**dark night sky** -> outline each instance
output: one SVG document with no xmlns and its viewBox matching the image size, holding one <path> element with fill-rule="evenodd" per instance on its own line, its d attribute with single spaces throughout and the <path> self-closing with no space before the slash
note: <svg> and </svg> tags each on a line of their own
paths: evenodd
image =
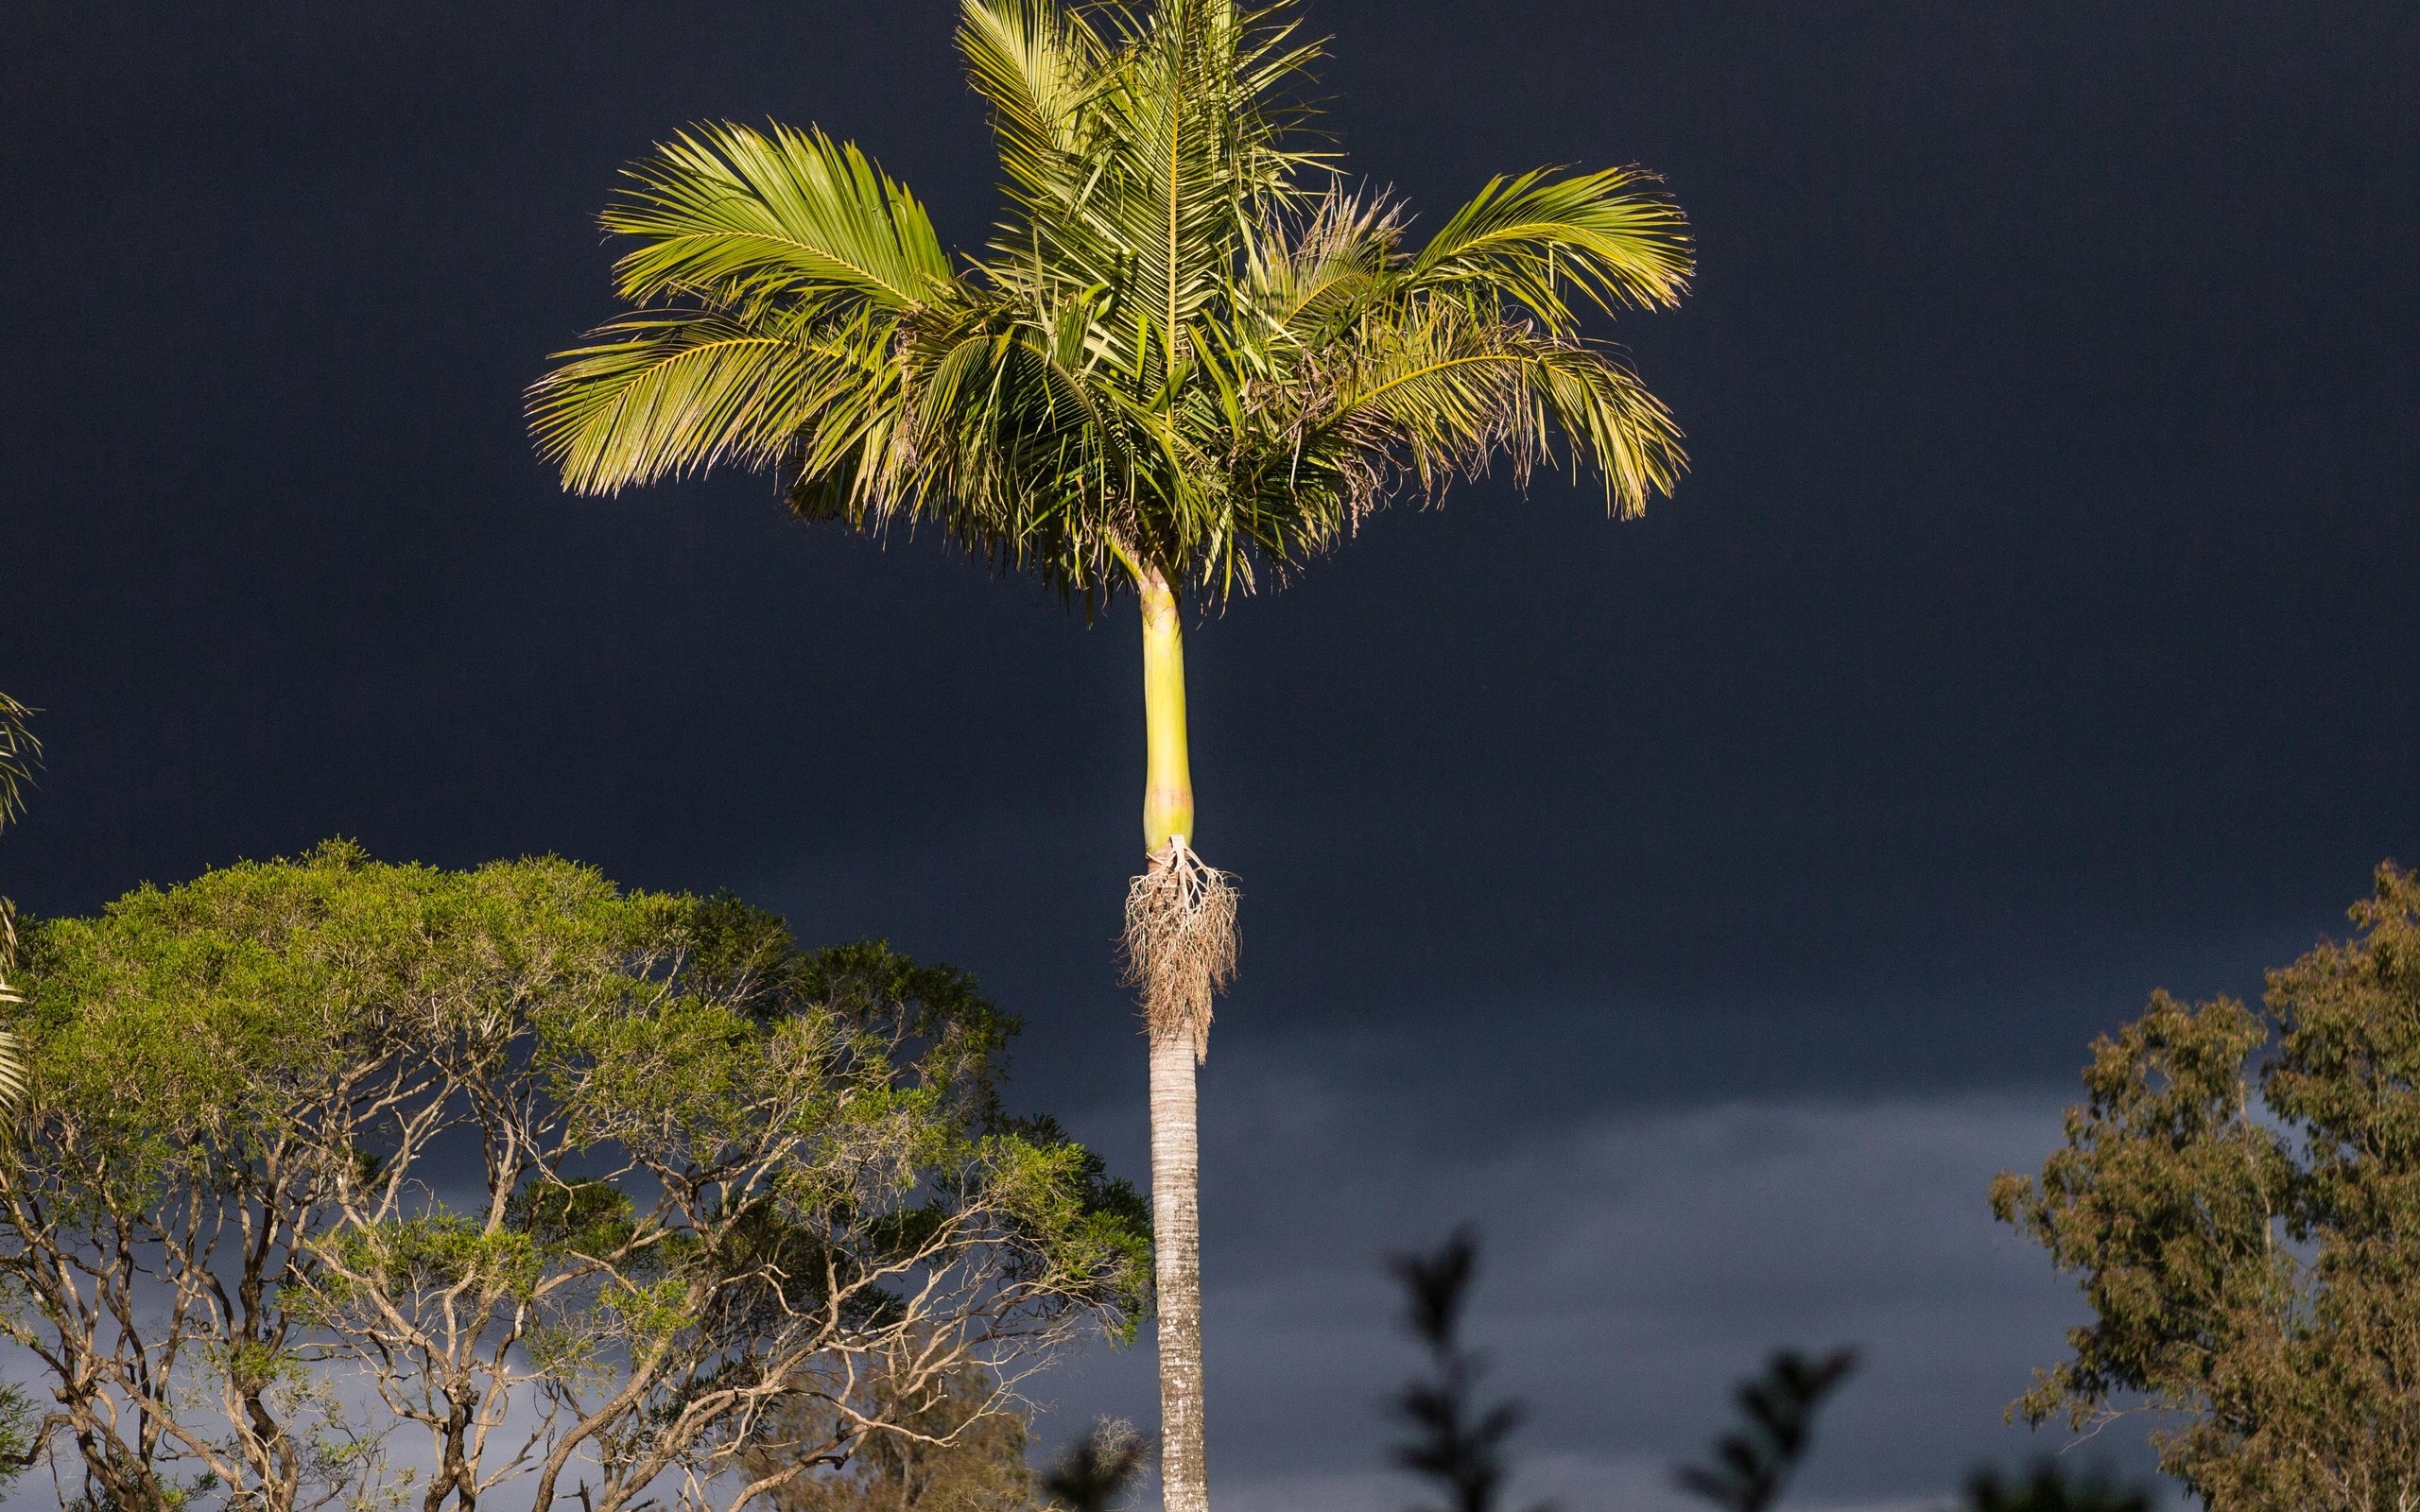
<svg viewBox="0 0 2420 1512">
<path fill-rule="evenodd" d="M 1996 1411 L 2056 1349 L 2072 1297 L 1980 1211 L 1990 1172 L 2040 1160 L 2087 1041 L 2158 986 L 2234 991 L 2333 928 L 2380 856 L 2419 857 L 2420 10 L 2381 1 L 1312 2 L 1350 165 L 1436 215 L 1500 168 L 1637 161 L 1663 171 L 1697 227 L 1703 270 L 1685 310 L 1618 330 L 1689 432 L 1695 471 L 1644 523 L 1608 524 L 1592 490 L 1471 487 L 1441 512 L 1389 514 L 1287 593 L 1239 603 L 1189 642 L 1202 847 L 1247 886 L 1247 966 L 1204 1076 L 1213 1469 L 1230 1508 L 1394 1506 L 1373 1405 L 1400 1367 L 1375 1260 L 1477 1214 L 1495 1243 L 1482 1329 L 1537 1412 L 1528 1463 L 1572 1507 L 1663 1504 L 1662 1468 L 1716 1426 L 1724 1383 L 1773 1343 L 1863 1340 L 1870 1360 L 1800 1501 L 1905 1503 L 2031 1445 Z M 0 846 L 0 889 L 46 913 L 343 832 L 397 860 L 562 851 L 636 885 L 740 888 L 818 940 L 869 932 L 969 968 L 1029 1024 L 1016 1082 L 1140 1176 L 1142 1058 L 1108 958 L 1140 789 L 1140 702 L 1129 610 L 1093 626 L 922 541 L 878 547 L 786 521 L 769 485 L 745 476 L 594 502 L 562 499 L 523 438 L 518 390 L 610 305 L 594 213 L 648 143 L 699 117 L 812 121 L 866 145 L 967 246 L 994 214 L 985 128 L 948 47 L 952 5 L 536 0 L 191 8 L 15 0 L 0 9 L 0 271 L 15 297 L 0 395 L 0 687 L 41 707 L 50 765 L 30 821 Z M 1080 1364 L 1053 1421 L 1149 1409 L 1144 1355 Z"/>
</svg>

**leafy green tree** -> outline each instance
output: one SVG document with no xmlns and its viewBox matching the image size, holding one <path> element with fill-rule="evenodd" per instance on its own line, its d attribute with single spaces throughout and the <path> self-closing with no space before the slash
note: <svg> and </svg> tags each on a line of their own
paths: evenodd
<svg viewBox="0 0 2420 1512">
<path fill-rule="evenodd" d="M 2096 1317 L 2069 1333 L 2074 1355 L 2042 1375 L 2012 1410 L 2036 1424 L 2059 1416 L 2083 1428 L 2137 1411 L 2155 1415 L 2159 1463 L 2219 1512 L 2378 1511 L 2420 1505 L 2420 877 L 2389 865 L 2378 869 L 2375 896 L 2351 911 L 2360 932 L 2352 941 L 2324 944 L 2269 978 L 2260 1012 L 2225 998 L 2192 1006 L 2158 993 L 2141 1019 L 2095 1043 L 2085 1103 L 2068 1111 L 2066 1142 L 2035 1177 L 2003 1174 L 1993 1187 L 1994 1212 L 2045 1246 L 2060 1269 L 2077 1276 Z"/>
<path fill-rule="evenodd" d="M 31 931 L 29 1085 L 16 1140 L 0 1150 L 0 1276 L 20 1303 L 4 1327 L 41 1366 L 55 1402 L 39 1434 L 97 1504 L 136 1512 L 203 1503 L 280 1512 L 314 1506 L 467 1508 L 500 1492 L 543 1508 L 575 1490 L 590 1512 L 659 1504 L 733 1512 L 827 1459 L 911 1428 L 888 1413 L 951 1380 L 1012 1383 L 1090 1326 L 1124 1331 L 1148 1292 L 1148 1255 L 1134 1203 L 1085 1150 L 999 1113 L 998 1055 L 1014 1027 L 953 971 L 919 966 L 873 944 L 802 954 L 777 919 L 735 902 L 620 891 L 592 870 L 555 859 L 494 864 L 468 872 L 380 865 L 338 843 L 297 862 L 239 865 Z M 801 1402 L 824 1405 L 820 1438 L 762 1473 L 739 1473 L 769 1425 Z M 420 1440 L 413 1467 L 392 1457 L 396 1434 Z"/>
<path fill-rule="evenodd" d="M 1235 969 L 1236 893 L 1197 853 L 1181 648 L 1181 601 L 1210 604 L 1297 572 L 1397 495 L 1432 499 L 1498 459 L 1521 481 L 1539 464 L 1592 465 L 1621 515 L 1670 486 L 1685 461 L 1672 421 L 1617 353 L 1582 334 L 1583 311 L 1674 304 L 1691 269 L 1682 216 L 1634 168 L 1500 176 L 1416 243 L 1398 204 L 1342 187 L 1293 92 L 1317 53 L 1282 11 L 1210 0 L 1064 6 L 1053 0 L 965 0 L 959 43 L 994 125 L 1008 211 L 989 249 L 953 264 L 919 201 L 857 150 L 814 130 L 700 126 L 663 146 L 604 224 L 635 243 L 616 266 L 617 291 L 636 312 L 598 332 L 531 389 L 533 432 L 571 490 L 597 493 L 728 465 L 776 471 L 796 514 L 877 534 L 899 523 L 925 523 L 1001 569 L 1030 573 L 1091 611 L 1131 589 L 1140 600 L 1146 703 L 1145 868 L 1129 892 L 1126 946 L 1149 1024 L 1165 1487 L 1173 1512 L 1203 1511 L 1194 1082 L 1217 991 Z"/>
</svg>

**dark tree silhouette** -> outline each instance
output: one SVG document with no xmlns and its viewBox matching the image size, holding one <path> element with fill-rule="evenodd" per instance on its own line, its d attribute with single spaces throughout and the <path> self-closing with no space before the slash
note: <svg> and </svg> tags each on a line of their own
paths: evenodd
<svg viewBox="0 0 2420 1512">
<path fill-rule="evenodd" d="M 1394 1399 L 1395 1415 L 1414 1430 L 1414 1436 L 1395 1449 L 1395 1462 L 1439 1487 L 1448 1512 L 1492 1512 L 1507 1472 L 1502 1445 L 1523 1419 L 1523 1407 L 1510 1400 L 1482 1409 L 1474 1400 L 1484 1360 L 1460 1344 L 1458 1327 L 1477 1268 L 1478 1244 L 1468 1227 L 1457 1230 L 1433 1256 L 1401 1255 L 1391 1265 L 1407 1292 L 1407 1325 L 1431 1354 L 1431 1374 L 1414 1381 Z"/>
<path fill-rule="evenodd" d="M 1462 1315 L 1478 1268 L 1478 1238 L 1466 1225 L 1431 1254 L 1396 1256 L 1390 1265 L 1406 1292 L 1406 1325 L 1431 1355 L 1429 1373 L 1416 1378 L 1393 1399 L 1394 1415 L 1415 1432 L 1394 1450 L 1394 1460 L 1442 1492 L 1443 1506 L 1426 1505 L 1417 1512 L 1494 1512 L 1510 1471 L 1504 1445 L 1525 1416 L 1518 1401 L 1481 1405 L 1476 1393 L 1485 1362 L 1460 1343 Z M 1813 1359 L 1791 1349 L 1775 1352 L 1761 1374 L 1742 1382 L 1735 1393 L 1743 1421 L 1713 1444 L 1708 1463 L 1676 1471 L 1681 1487 L 1728 1512 L 1766 1512 L 1777 1503 L 1811 1446 L 1813 1422 L 1822 1406 L 1857 1368 L 1856 1351 L 1844 1348 Z M 2152 1512 L 2151 1494 L 2096 1472 L 2075 1477 L 2047 1459 L 2016 1482 L 1986 1469 L 1974 1474 L 1958 1512 Z M 1058 1492 L 1070 1512 L 1092 1512 L 1104 1503 L 1078 1503 Z M 1542 1502 L 1530 1512 L 1553 1512 Z"/>
<path fill-rule="evenodd" d="M 1684 1467 L 1676 1473 L 1680 1486 L 1731 1512 L 1762 1512 L 1776 1502 L 1810 1444 L 1813 1418 L 1826 1397 L 1855 1369 L 1855 1351 L 1842 1349 L 1814 1361 L 1790 1349 L 1774 1353 L 1763 1375 L 1742 1383 L 1735 1394 L 1745 1420 L 1741 1427 L 1715 1441 L 1711 1465 Z"/>
<path fill-rule="evenodd" d="M 2037 1463 L 2023 1480 L 2006 1481 L 1996 1470 L 1979 1470 L 1967 1485 L 1968 1512 L 2152 1512 L 2152 1497 L 2146 1488 L 2118 1484 L 2100 1472 L 2070 1477 L 2056 1462 L 2046 1459 Z"/>
<path fill-rule="evenodd" d="M 1118 1503 L 1150 1456 L 1151 1445 L 1124 1421 L 1102 1420 L 1063 1453 L 1042 1481 L 1047 1505 L 1068 1512 L 1106 1512 Z"/>
</svg>

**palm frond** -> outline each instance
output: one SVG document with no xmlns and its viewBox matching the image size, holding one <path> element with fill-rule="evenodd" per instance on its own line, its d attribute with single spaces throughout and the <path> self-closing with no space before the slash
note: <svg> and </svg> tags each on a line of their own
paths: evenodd
<svg viewBox="0 0 2420 1512">
<path fill-rule="evenodd" d="M 1105 430 L 1081 386 L 1067 373 L 1039 331 L 1021 325 L 966 334 L 948 345 L 917 385 L 916 435 L 918 448 L 949 481 L 949 499 L 938 506 L 958 533 L 1012 562 L 1022 562 L 1060 529 L 1054 511 L 1083 512 L 1105 502 L 1112 490 L 1101 443 Z"/>
<path fill-rule="evenodd" d="M 821 322 L 780 308 L 743 313 L 704 307 L 644 313 L 599 329 L 592 344 L 557 354 L 562 365 L 533 387 L 528 397 L 532 426 L 542 455 L 560 465 L 567 489 L 595 493 L 696 472 L 725 463 L 762 467 L 778 461 L 822 409 L 883 381 L 889 324 L 873 319 Z"/>
<path fill-rule="evenodd" d="M 1111 55 L 1105 43 L 1081 15 L 1065 10 L 1053 0 L 965 0 L 958 38 L 973 87 L 989 103 L 1007 188 L 1030 220 L 1064 213 L 1079 198 L 1089 171 L 1084 156 L 1096 128 L 1086 110 Z"/>
<path fill-rule="evenodd" d="M 1564 346 L 1546 344 L 1519 369 L 1543 414 L 1568 443 L 1572 467 L 1592 467 L 1601 475 L 1610 511 L 1622 519 L 1643 514 L 1650 493 L 1670 493 L 1686 463 L 1680 430 L 1668 409 L 1645 386 L 1626 361 L 1603 348 L 1575 344 Z"/>
<path fill-rule="evenodd" d="M 1684 218 L 1676 206 L 1660 193 L 1638 190 L 1653 177 L 1630 166 L 1562 178 L 1546 169 L 1491 180 L 1474 198 L 1455 212 L 1413 261 L 1409 276 L 1423 286 L 1472 289 L 1518 301 L 1558 335 L 1571 333 L 1578 324 L 1564 291 L 1574 288 L 1600 309 L 1671 307 L 1685 292 L 1693 266 Z"/>
<path fill-rule="evenodd" d="M 816 304 L 860 300 L 888 310 L 908 309 L 939 297 L 952 274 L 926 213 L 906 188 L 880 172 L 853 144 L 837 144 L 822 133 L 776 126 L 768 133 L 726 123 L 694 127 L 630 171 L 638 187 L 601 217 L 607 229 L 640 240 L 615 266 L 620 296 L 641 304 L 674 293 L 694 295 L 726 306 L 769 298 Z"/>
<path fill-rule="evenodd" d="M 26 1041 L 16 1030 L 0 1026 L 0 1114 L 13 1113 L 23 1104 L 28 1086 Z M 7 974 L 16 969 L 18 947 L 14 904 L 5 898 L 0 898 L 0 1012 L 24 1005 L 24 996 L 10 985 Z"/>
<path fill-rule="evenodd" d="M 1619 355 L 1609 349 L 1472 311 L 1458 301 L 1413 299 L 1397 303 L 1392 320 L 1365 319 L 1348 341 L 1322 354 L 1338 369 L 1322 410 L 1305 418 L 1301 452 L 1333 458 L 1339 485 L 1349 495 L 1348 522 L 1392 491 L 1400 475 L 1426 498 L 1439 497 L 1453 480 L 1482 474 L 1496 458 L 1507 462 L 1515 484 L 1527 484 L 1534 467 L 1561 462 L 1599 472 L 1612 512 L 1626 517 L 1641 511 L 1650 491 L 1669 491 L 1685 463 L 1676 424 Z"/>
<path fill-rule="evenodd" d="M 1348 394 L 1334 423 L 1348 436 L 1358 433 L 1401 453 L 1421 492 L 1435 497 L 1454 476 L 1478 476 L 1499 455 L 1509 464 L 1515 485 L 1526 485 L 1535 466 L 1556 462 L 1554 441 L 1560 437 L 1572 468 L 1594 467 L 1602 476 L 1612 512 L 1626 518 L 1642 510 L 1649 491 L 1668 491 L 1685 461 L 1670 417 L 1618 359 L 1598 348 L 1558 342 L 1514 328 L 1476 334 L 1459 342 L 1412 344 L 1372 369 L 1367 388 Z"/>
<path fill-rule="evenodd" d="M 1676 1477 L 1679 1487 L 1710 1503 L 1720 1512 L 1764 1512 L 1779 1499 L 1808 1449 L 1818 1411 L 1856 1368 L 1856 1351 L 1843 1349 L 1812 1359 L 1794 1350 L 1777 1351 L 1760 1375 L 1741 1383 L 1734 1394 L 1743 1418 L 1741 1428 L 1716 1440 L 1708 1465 L 1682 1467 Z"/>
<path fill-rule="evenodd" d="M 15 1030 L 0 1029 L 0 1115 L 12 1114 L 23 1105 L 29 1086 L 29 1078 L 26 1062 L 26 1041 Z M 23 997 L 0 980 L 0 1005 L 14 1006 L 22 1004 Z"/>
<path fill-rule="evenodd" d="M 1245 282 L 1250 304 L 1273 330 L 1298 340 L 1310 339 L 1336 321 L 1349 318 L 1361 301 L 1377 292 L 1401 238 L 1402 218 L 1398 208 L 1384 197 L 1333 190 L 1322 196 L 1298 228 L 1273 225 L 1261 238 L 1247 267 Z"/>
<path fill-rule="evenodd" d="M 0 695 L 0 829 L 22 816 L 25 788 L 31 785 L 41 762 L 42 746 L 28 725 L 34 711 L 5 693 Z"/>
<path fill-rule="evenodd" d="M 1100 11 L 1113 33 L 1102 37 L 1079 19 L 1063 19 L 1054 32 L 1025 9 L 1021 36 L 1055 40 L 1015 51 L 997 40 L 1010 21 L 993 14 L 970 58 L 1001 128 L 1012 191 L 1025 219 L 1005 230 L 994 277 L 1105 290 L 1097 354 L 1136 385 L 1165 385 L 1194 338 L 1195 323 L 1219 318 L 1260 221 L 1303 198 L 1297 178 L 1324 156 L 1288 146 L 1286 137 L 1298 113 L 1283 92 L 1318 51 L 1296 41 L 1290 26 L 1222 0 L 1169 0 L 1147 15 L 1120 7 Z M 1055 139 L 1075 145 L 1073 159 L 1043 142 L 1044 99 L 1065 112 Z M 1053 57 L 1061 62 L 1046 71 L 1037 60 Z"/>
</svg>

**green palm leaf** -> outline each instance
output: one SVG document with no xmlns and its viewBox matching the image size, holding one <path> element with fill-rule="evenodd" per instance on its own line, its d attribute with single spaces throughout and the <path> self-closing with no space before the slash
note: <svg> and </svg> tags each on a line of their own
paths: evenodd
<svg viewBox="0 0 2420 1512">
<path fill-rule="evenodd" d="M 925 212 L 906 189 L 881 173 L 855 146 L 777 126 L 769 134 L 728 124 L 699 127 L 662 147 L 658 158 L 631 170 L 639 187 L 602 217 L 608 230 L 635 238 L 638 245 L 615 266 L 621 297 L 639 303 L 672 294 L 695 294 L 724 305 L 771 299 L 813 305 L 860 300 L 889 310 L 908 309 L 943 295 L 952 274 Z"/>
<path fill-rule="evenodd" d="M 0 1027 L 0 1114 L 13 1113 L 22 1106 L 28 1088 L 26 1041 L 15 1029 Z M 21 1007 L 26 1000 L 8 979 L 8 973 L 15 969 L 18 952 L 14 904 L 0 897 L 0 1012 Z"/>
<path fill-rule="evenodd" d="M 606 339 L 561 354 L 564 363 L 532 393 L 532 424 L 543 455 L 560 464 L 568 486 L 587 491 L 604 491 L 734 462 L 761 467 L 778 458 L 812 416 L 831 363 L 819 361 L 813 333 L 778 320 L 744 320 L 711 308 L 640 316 L 614 323 L 595 334 Z"/>
<path fill-rule="evenodd" d="M 0 1115 L 15 1113 L 24 1104 L 29 1086 L 24 1038 L 13 1030 L 0 1029 Z M 0 979 L 0 1007 L 15 1007 L 25 1000 L 4 981 Z"/>
<path fill-rule="evenodd" d="M 964 6 L 958 38 L 974 89 L 989 103 L 1008 190 L 1028 218 L 1064 214 L 1076 203 L 1090 174 L 1084 158 L 1096 129 L 1086 107 L 1099 86 L 1110 53 L 1104 42 L 1081 18 L 1063 11 L 1052 0 L 987 0 Z"/>
<path fill-rule="evenodd" d="M 28 723 L 34 711 L 8 695 L 0 693 L 0 830 L 22 816 L 25 788 L 31 785 L 40 765 L 42 748 L 40 740 L 32 732 Z"/>
<path fill-rule="evenodd" d="M 1637 168 L 1498 177 L 1411 249 L 1396 205 L 1336 188 L 1332 153 L 1305 138 L 1296 84 L 1317 53 L 1285 14 L 1213 0 L 1073 7 L 1051 0 L 965 0 L 958 36 L 974 87 L 990 107 L 1009 213 L 988 252 L 953 274 L 919 203 L 854 147 L 788 128 L 694 127 L 631 171 L 636 186 L 605 218 L 629 243 L 616 284 L 637 309 L 568 352 L 530 392 L 532 430 L 571 488 L 593 492 L 732 465 L 780 472 L 798 512 L 879 532 L 897 520 L 929 520 L 976 554 L 1095 601 L 1151 570 L 1219 597 L 1294 571 L 1401 490 L 1427 498 L 1501 460 L 1517 480 L 1550 463 L 1596 470 L 1617 514 L 1671 487 L 1685 464 L 1676 426 L 1618 354 L 1583 335 L 1582 314 L 1669 306 L 1692 271 L 1682 215 Z"/>
<path fill-rule="evenodd" d="M 1578 325 L 1563 290 L 1575 287 L 1601 310 L 1669 307 L 1678 303 L 1692 267 L 1684 220 L 1677 207 L 1661 195 L 1633 189 L 1652 177 L 1635 168 L 1616 168 L 1559 180 L 1545 169 L 1494 180 L 1451 216 L 1412 263 L 1409 273 L 1420 284 L 1491 300 L 1507 299 L 1526 307 L 1557 335 L 1570 333 Z"/>
</svg>

